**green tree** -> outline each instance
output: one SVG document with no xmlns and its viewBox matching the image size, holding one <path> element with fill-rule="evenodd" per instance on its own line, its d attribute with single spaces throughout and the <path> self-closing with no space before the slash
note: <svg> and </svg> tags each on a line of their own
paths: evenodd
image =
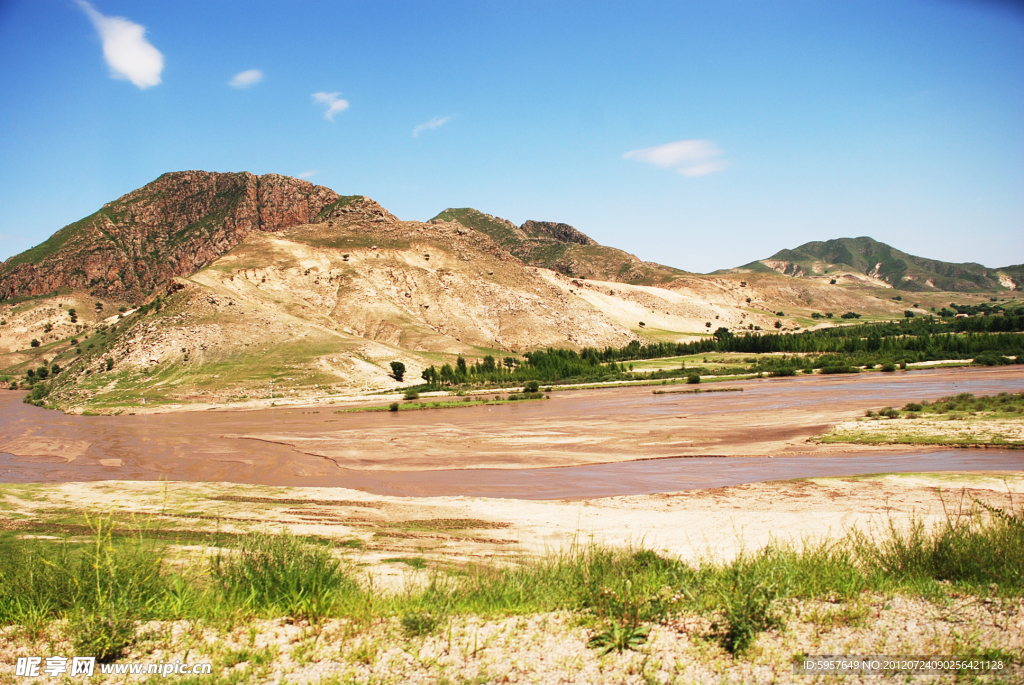
<svg viewBox="0 0 1024 685">
<path fill-rule="evenodd" d="M 389 364 L 392 370 L 392 375 L 396 381 L 401 382 L 403 381 L 406 370 L 405 365 L 401 362 L 397 361 L 393 361 Z"/>
</svg>

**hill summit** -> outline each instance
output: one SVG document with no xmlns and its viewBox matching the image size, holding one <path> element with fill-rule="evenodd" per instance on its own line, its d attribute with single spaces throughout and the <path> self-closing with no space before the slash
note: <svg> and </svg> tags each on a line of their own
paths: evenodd
<svg viewBox="0 0 1024 685">
<path fill-rule="evenodd" d="M 175 277 L 189 276 L 235 246 L 253 231 L 274 232 L 297 225 L 319 221 L 347 200 L 328 188 L 299 179 L 273 174 L 259 176 L 249 173 L 215 173 L 199 171 L 166 172 L 152 182 L 105 205 L 96 212 L 57 231 L 43 243 L 7 260 L 0 269 L 0 300 L 27 295 L 38 295 L 65 289 L 90 291 L 93 295 L 137 302 Z"/>
<path fill-rule="evenodd" d="M 756 261 L 726 272 L 756 271 L 775 272 L 794 277 L 833 276 L 848 272 L 884 282 L 896 289 L 908 291 L 924 291 L 928 290 L 961 291 L 1004 288 L 1017 289 L 1024 285 L 1024 265 L 1012 266 L 994 269 L 975 263 L 953 263 L 913 256 L 869 237 L 858 237 L 809 242 L 793 249 L 784 249 L 766 259 Z"/>
<path fill-rule="evenodd" d="M 431 222 L 451 221 L 485 234 L 527 265 L 550 269 L 568 276 L 627 283 L 652 285 L 669 282 L 687 273 L 681 270 L 650 262 L 645 262 L 633 255 L 615 248 L 603 246 L 573 226 L 563 223 L 529 220 L 518 226 L 509 220 L 487 214 L 472 208 L 449 208 L 434 217 Z"/>
</svg>

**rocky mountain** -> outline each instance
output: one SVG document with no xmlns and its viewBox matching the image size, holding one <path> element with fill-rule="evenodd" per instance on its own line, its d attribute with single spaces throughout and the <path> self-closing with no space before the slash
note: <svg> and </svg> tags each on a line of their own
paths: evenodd
<svg viewBox="0 0 1024 685">
<path fill-rule="evenodd" d="M 836 276 L 846 272 L 860 275 L 883 282 L 899 290 L 912 291 L 962 291 L 1000 289 L 1018 290 L 1024 285 L 1024 264 L 994 269 L 975 263 L 952 263 L 910 255 L 869 237 L 858 237 L 809 242 L 794 249 L 785 249 L 766 259 L 756 261 L 725 272 L 740 273 L 745 271 L 775 272 L 794 277 Z"/>
<path fill-rule="evenodd" d="M 484 233 L 526 264 L 553 270 L 571 277 L 596 279 L 616 282 L 653 285 L 666 283 L 686 274 L 684 271 L 654 263 L 642 261 L 633 255 L 617 249 L 601 245 L 569 224 L 529 220 L 518 227 L 511 221 L 469 208 L 448 208 L 430 221 L 454 221 L 468 228 Z"/>
<path fill-rule="evenodd" d="M 326 220 L 327 216 L 351 201 L 329 189 L 301 180 L 275 174 L 258 176 L 250 173 L 213 173 L 198 171 L 166 173 L 152 182 L 106 205 L 91 215 L 62 228 L 43 243 L 7 260 L 0 268 L 0 299 L 70 290 L 86 291 L 95 296 L 138 302 L 176 276 L 188 276 L 214 260 L 254 232 L 274 232 L 300 224 Z"/>
</svg>

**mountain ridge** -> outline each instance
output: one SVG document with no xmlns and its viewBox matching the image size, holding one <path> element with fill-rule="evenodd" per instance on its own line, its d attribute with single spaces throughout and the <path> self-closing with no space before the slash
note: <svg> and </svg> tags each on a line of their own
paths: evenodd
<svg viewBox="0 0 1024 685">
<path fill-rule="evenodd" d="M 682 270 L 651 262 L 646 262 L 627 252 L 612 247 L 604 246 L 569 224 L 557 222 L 529 220 L 518 227 L 511 221 L 482 212 L 473 208 L 448 208 L 429 221 L 454 221 L 467 228 L 485 233 L 501 246 L 530 266 L 550 269 L 570 277 L 647 285 L 663 284 L 689 274 Z"/>
<path fill-rule="evenodd" d="M 276 231 L 316 219 L 327 206 L 336 205 L 343 197 L 323 186 L 277 174 L 225 173 L 197 171 L 166 172 L 155 180 L 104 205 L 98 211 L 58 230 L 42 243 L 6 260 L 0 268 L 0 301 L 23 295 L 38 295 L 66 288 L 86 290 L 97 296 L 114 297 L 133 302 L 141 301 L 146 295 L 176 277 L 187 276 L 215 260 L 254 231 Z"/>
<path fill-rule="evenodd" d="M 973 262 L 955 263 L 921 257 L 904 252 L 867 236 L 854 238 L 841 238 L 824 241 L 812 241 L 791 249 L 784 249 L 767 258 L 755 261 L 736 268 L 717 271 L 716 274 L 750 271 L 773 272 L 799 278 L 835 276 L 846 271 L 879 281 L 899 290 L 915 292 L 930 290 L 941 291 L 960 291 L 998 289 L 1019 290 L 1024 284 L 1024 264 L 992 268 Z"/>
</svg>

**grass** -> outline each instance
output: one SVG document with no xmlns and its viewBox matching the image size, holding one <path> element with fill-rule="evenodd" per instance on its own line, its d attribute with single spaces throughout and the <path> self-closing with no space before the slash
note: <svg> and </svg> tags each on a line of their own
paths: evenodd
<svg viewBox="0 0 1024 685">
<path fill-rule="evenodd" d="M 106 521 L 96 521 L 88 543 L 9 538 L 0 549 L 0 624 L 38 631 L 50 621 L 65 618 L 76 649 L 115 660 L 138 640 L 137 626 L 144 621 L 185 619 L 220 622 L 252 618 L 289 617 L 316 626 L 329 617 L 348 618 L 358 624 L 394 616 L 408 636 L 429 635 L 447 624 L 450 617 L 472 615 L 495 617 L 568 611 L 592 631 L 591 646 L 603 653 L 641 648 L 652 626 L 670 620 L 681 612 L 695 612 L 708 618 L 707 637 L 737 656 L 748 651 L 763 631 L 784 628 L 788 608 L 794 601 L 825 598 L 847 603 L 821 620 L 853 624 L 866 618 L 859 599 L 864 592 L 940 597 L 949 592 L 1016 597 L 1024 596 L 1024 507 L 998 508 L 970 501 L 948 511 L 944 522 L 931 529 L 918 521 L 907 527 L 892 525 L 875 538 L 855 532 L 842 539 L 797 548 L 775 545 L 742 554 L 730 562 L 706 561 L 693 565 L 640 548 L 616 549 L 590 544 L 509 563 L 480 563 L 455 569 L 429 568 L 421 557 L 395 557 L 384 560 L 426 570 L 428 582 L 394 593 L 379 592 L 360 580 L 347 554 L 320 540 L 258 532 L 238 539 L 235 548 L 183 560 L 142 530 L 134 537 L 114 538 Z"/>
<path fill-rule="evenodd" d="M 900 409 L 885 407 L 878 410 L 868 410 L 856 425 L 847 424 L 836 427 L 832 432 L 817 439 L 826 443 L 963 445 L 978 445 L 1013 447 L 1024 446 L 1019 430 L 1024 420 L 1024 393 L 1003 393 L 996 395 L 976 397 L 968 392 L 930 402 L 909 402 Z"/>
</svg>

